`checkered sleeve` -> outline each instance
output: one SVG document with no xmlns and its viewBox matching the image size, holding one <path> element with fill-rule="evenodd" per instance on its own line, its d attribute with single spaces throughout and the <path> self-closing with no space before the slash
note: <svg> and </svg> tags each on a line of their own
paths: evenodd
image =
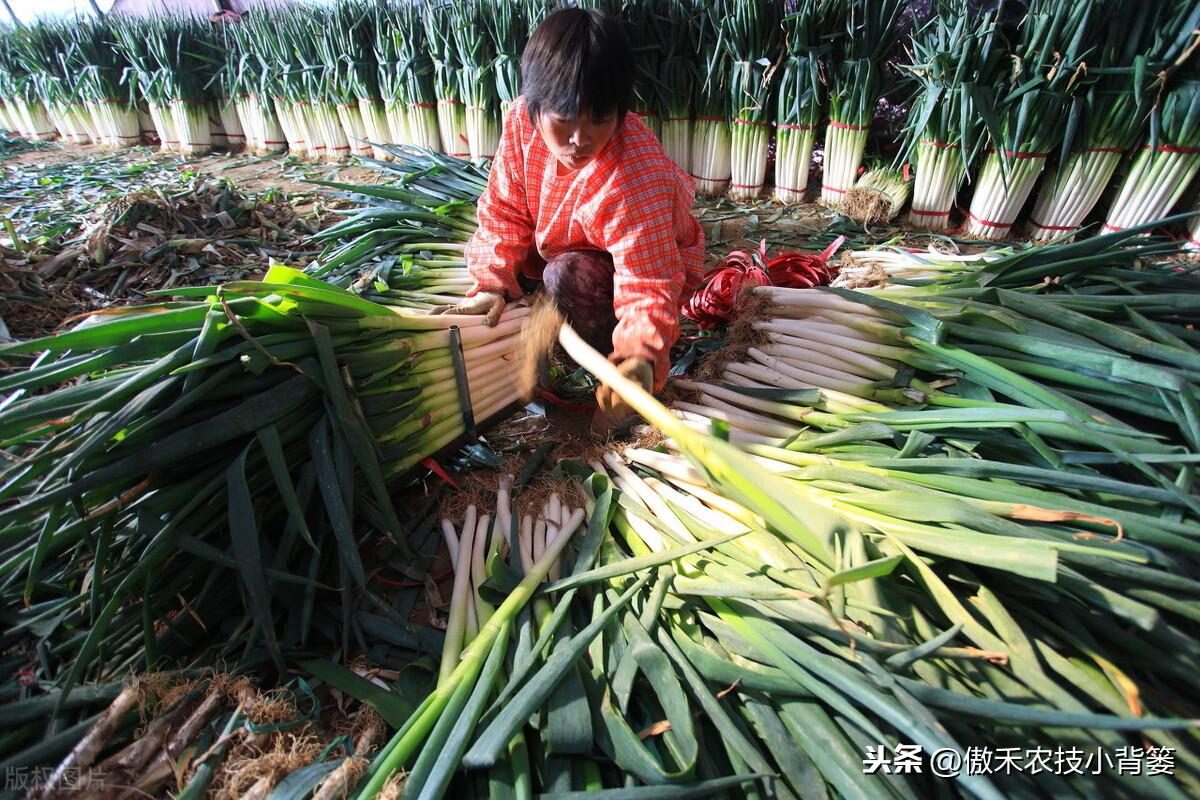
<svg viewBox="0 0 1200 800">
<path fill-rule="evenodd" d="M 465 258 L 469 272 L 475 283 L 468 296 L 481 292 L 500 293 L 510 300 L 521 297 L 522 291 L 516 277 L 519 268 L 527 258 L 534 240 L 535 223 L 529 210 L 523 173 L 525 157 L 523 139 L 526 119 L 523 103 L 518 103 L 506 114 L 501 138 L 493 161 L 486 188 L 477 205 L 478 228 L 468 243 Z"/>
<path fill-rule="evenodd" d="M 613 360 L 619 362 L 629 358 L 644 358 L 654 365 L 656 392 L 664 386 L 670 365 L 669 353 L 679 334 L 677 314 L 685 281 L 685 270 L 675 232 L 674 218 L 677 187 L 671 175 L 664 170 L 631 168 L 620 175 L 610 188 L 613 198 L 601 208 L 596 220 L 604 240 L 604 249 L 612 255 L 614 263 L 614 309 L 618 322 L 613 334 Z"/>
</svg>

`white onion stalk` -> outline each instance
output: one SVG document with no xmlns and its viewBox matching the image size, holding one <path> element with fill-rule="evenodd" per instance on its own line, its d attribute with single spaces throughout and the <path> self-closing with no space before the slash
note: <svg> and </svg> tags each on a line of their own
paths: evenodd
<svg viewBox="0 0 1200 800">
<path fill-rule="evenodd" d="M 413 145 L 438 152 L 451 152 L 444 148 L 441 131 L 441 105 L 435 107 L 423 102 L 412 102 L 407 105 L 406 120 L 406 128 L 407 142 Z"/>
<path fill-rule="evenodd" d="M 500 127 L 499 122 L 495 116 L 482 106 L 472 104 L 466 106 L 464 120 L 468 144 L 469 157 L 473 162 L 483 158 L 493 158 L 500 140 Z"/>
<path fill-rule="evenodd" d="M 85 132 L 87 139 L 85 143 L 96 144 L 103 144 L 103 138 L 94 118 L 86 103 L 82 102 L 72 104 L 77 127 L 81 129 Z"/>
<path fill-rule="evenodd" d="M 157 136 L 157 131 L 147 109 L 142 108 L 138 108 L 137 113 L 139 124 L 139 134 L 141 143 L 151 143 Z"/>
<path fill-rule="evenodd" d="M 768 111 L 758 100 L 767 96 L 763 65 L 757 62 L 737 61 L 733 65 L 733 79 L 731 84 L 733 116 L 730 121 L 731 154 L 729 196 L 738 200 L 750 200 L 760 196 L 764 184 L 770 135 Z"/>
<path fill-rule="evenodd" d="M 1114 148 L 1092 148 L 1071 153 L 1065 167 L 1048 170 L 1030 217 L 1030 231 L 1033 241 L 1046 241 L 1064 236 L 1079 227 L 1107 187 L 1122 157 L 1122 150 Z"/>
<path fill-rule="evenodd" d="M 11 99 L 6 97 L 0 97 L 0 129 L 15 133 L 19 133 L 19 126 L 13 123 L 10 114 L 13 107 Z"/>
<path fill-rule="evenodd" d="M 275 112 L 285 139 L 287 143 L 287 148 L 290 153 L 299 157 L 303 157 L 307 150 L 307 143 L 301 130 L 297 125 L 293 107 L 283 97 L 275 97 L 273 103 Z"/>
<path fill-rule="evenodd" d="M 865 225 L 889 222 L 897 216 L 908 200 L 911 184 L 900 171 L 884 167 L 867 170 L 856 182 L 853 188 L 847 192 L 842 203 L 842 209 L 845 214 Z"/>
<path fill-rule="evenodd" d="M 244 111 L 243 118 L 251 148 L 256 152 L 262 154 L 281 152 L 287 148 L 289 143 L 280 119 L 276 114 L 273 103 L 265 102 L 261 96 L 250 94 L 241 98 L 242 104 L 240 108 Z"/>
<path fill-rule="evenodd" d="M 1200 148 L 1162 144 L 1153 149 L 1147 144 L 1137 155 L 1116 199 L 1111 207 L 1102 230 L 1106 233 L 1123 230 L 1167 216 L 1183 196 L 1192 180 L 1200 170 Z"/>
<path fill-rule="evenodd" d="M 923 140 L 916 146 L 916 161 L 912 193 L 912 206 L 909 213 L 909 223 L 912 228 L 935 231 L 943 231 L 949 229 L 949 217 L 966 171 L 963 163 L 961 149 L 956 145 Z"/>
<path fill-rule="evenodd" d="M 1048 153 L 1029 151 L 1009 151 L 1010 165 L 1007 176 L 1003 175 L 1000 154 L 991 150 L 986 156 L 976 186 L 969 211 L 966 232 L 972 238 L 995 240 L 1007 236 L 1046 164 Z"/>
<path fill-rule="evenodd" d="M 392 144 L 410 144 L 408 131 L 409 125 L 408 121 L 410 112 L 407 104 L 400 100 L 388 100 L 384 106 L 384 115 L 387 122 L 387 137 L 383 140 Z"/>
<path fill-rule="evenodd" d="M 54 138 L 54 127 L 47 112 L 46 107 L 40 100 L 23 100 L 16 103 L 25 129 L 22 133 L 24 137 L 32 142 L 48 142 Z"/>
<path fill-rule="evenodd" d="M 350 153 L 351 147 L 341 124 L 336 106 L 327 100 L 313 101 L 308 107 L 312 125 L 315 129 L 319 139 L 324 146 L 320 157 L 328 161 L 337 161 L 347 157 Z"/>
<path fill-rule="evenodd" d="M 447 155 L 465 159 L 471 158 L 470 143 L 467 132 L 466 106 L 456 98 L 438 98 L 436 111 L 439 131 L 439 138 Z M 409 121 L 411 126 L 413 117 L 410 113 Z"/>
<path fill-rule="evenodd" d="M 241 150 L 247 147 L 247 136 L 238 113 L 235 102 L 229 98 L 223 98 L 217 102 L 218 117 L 226 139 L 226 146 L 232 150 Z"/>
<path fill-rule="evenodd" d="M 907 281 L 948 277 L 955 273 L 973 273 L 988 262 L 1009 251 L 999 249 L 980 254 L 956 255 L 938 252 L 932 249 L 925 251 L 901 251 L 884 249 L 853 251 L 845 254 L 839 274 L 832 283 L 836 287 L 859 287 L 882 284 L 891 278 Z"/>
<path fill-rule="evenodd" d="M 718 196 L 724 193 L 731 180 L 731 145 L 729 123 L 723 116 L 705 116 L 696 118 L 692 134 L 689 171 L 695 181 L 698 194 L 708 196 Z"/>
<path fill-rule="evenodd" d="M 361 117 L 365 134 L 368 141 L 376 145 L 395 143 L 389 128 L 389 119 L 383 105 L 379 100 L 371 98 L 359 98 L 359 113 Z M 371 148 L 373 157 L 379 160 L 386 160 L 388 153 L 380 147 L 375 146 Z"/>
<path fill-rule="evenodd" d="M 682 169 L 686 171 L 690 170 L 690 160 L 692 137 L 692 122 L 684 110 L 681 116 L 666 116 L 661 119 L 660 132 L 660 141 L 669 157 Z"/>
<path fill-rule="evenodd" d="M 61 135 L 64 140 L 74 144 L 91 144 L 91 139 L 85 127 L 80 123 L 78 114 L 79 110 L 76 104 L 59 104 L 56 109 L 57 120 L 54 124 L 59 128 Z"/>
<path fill-rule="evenodd" d="M 314 117 L 310 102 L 305 99 L 292 103 L 293 120 L 298 132 L 305 144 L 302 154 L 312 159 L 324 160 L 327 156 L 328 146 Z"/>
<path fill-rule="evenodd" d="M 764 183 L 769 142 L 770 130 L 767 122 L 758 120 L 749 120 L 738 117 L 731 122 L 731 178 L 729 192 L 729 197 L 740 200 L 747 200 L 756 198 L 761 194 Z"/>
<path fill-rule="evenodd" d="M 171 114 L 179 140 L 179 150 L 183 155 L 191 157 L 205 155 L 212 150 L 211 126 L 206 103 L 176 99 L 171 101 Z"/>
<path fill-rule="evenodd" d="M 95 143 L 107 146 L 113 146 L 114 140 L 108 120 L 102 115 L 99 104 L 91 100 L 87 100 L 84 104 L 91 122 L 91 130 L 95 130 Z"/>
<path fill-rule="evenodd" d="M 217 103 L 207 104 L 209 114 L 210 132 L 210 140 L 213 148 L 220 150 L 229 150 L 229 142 L 224 125 L 224 121 L 221 115 L 217 110 Z"/>
<path fill-rule="evenodd" d="M 842 204 L 846 193 L 852 188 L 865 151 L 868 135 L 868 127 L 831 119 L 828 124 L 825 139 L 824 162 L 824 174 L 820 201 L 829 207 L 836 208 Z"/>
<path fill-rule="evenodd" d="M 806 192 L 815 138 L 815 132 L 811 125 L 785 123 L 777 125 L 774 198 L 783 204 L 796 204 L 803 201 Z"/>
<path fill-rule="evenodd" d="M 337 109 L 337 115 L 352 155 L 368 157 L 372 155 L 372 151 L 364 120 L 360 111 L 358 104 L 338 104 Z"/>
</svg>

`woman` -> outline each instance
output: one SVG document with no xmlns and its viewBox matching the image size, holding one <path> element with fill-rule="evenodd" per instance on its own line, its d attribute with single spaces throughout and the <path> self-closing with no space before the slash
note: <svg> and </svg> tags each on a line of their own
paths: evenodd
<svg viewBox="0 0 1200 800">
<path fill-rule="evenodd" d="M 522 93 L 507 115 L 486 190 L 478 203 L 479 227 L 467 247 L 466 260 L 475 284 L 464 303 L 437 310 L 486 315 L 494 325 L 508 300 L 516 300 L 539 280 L 583 339 L 616 362 L 621 372 L 651 391 L 662 389 L 669 367 L 669 351 L 679 335 L 678 312 L 682 301 L 702 276 L 704 243 L 702 229 L 690 213 L 695 191 L 690 177 L 675 165 L 652 133 L 628 108 L 633 84 L 632 52 L 617 20 L 597 9 L 567 8 L 551 14 L 531 35 L 522 57 Z M 628 417 L 631 412 L 607 386 L 596 392 L 599 411 L 594 428 L 604 430 Z"/>
</svg>

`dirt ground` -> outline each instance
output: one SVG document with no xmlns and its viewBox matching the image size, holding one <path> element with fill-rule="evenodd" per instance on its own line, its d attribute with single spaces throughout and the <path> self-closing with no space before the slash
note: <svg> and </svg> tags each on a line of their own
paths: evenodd
<svg viewBox="0 0 1200 800">
<path fill-rule="evenodd" d="M 218 152 L 196 159 L 186 159 L 145 145 L 116 152 L 104 148 L 56 142 L 0 160 L 0 195 L 3 191 L 5 170 L 33 165 L 46 166 L 110 158 L 131 164 L 147 165 L 160 170 L 174 170 L 198 177 L 229 180 L 246 195 L 274 191 L 290 197 L 300 213 L 314 213 L 320 216 L 320 189 L 309 181 L 320 180 L 367 184 L 386 181 L 388 176 L 356 162 L 314 162 L 283 154 L 260 156 L 242 153 Z M 784 208 L 765 199 L 754 203 L 740 203 L 700 198 L 693 209 L 704 228 L 709 247 L 709 261 L 713 263 L 732 250 L 756 247 L 761 239 L 766 238 L 771 252 L 802 244 L 806 236 L 821 230 L 833 215 L 815 203 Z M 4 201 L 0 198 L 0 214 L 4 213 Z"/>
</svg>

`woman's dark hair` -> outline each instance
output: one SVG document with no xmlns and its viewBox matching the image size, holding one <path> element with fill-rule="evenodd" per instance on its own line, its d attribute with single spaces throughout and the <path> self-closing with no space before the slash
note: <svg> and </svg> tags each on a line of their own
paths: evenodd
<svg viewBox="0 0 1200 800">
<path fill-rule="evenodd" d="M 615 111 L 619 125 L 628 109 L 634 80 L 631 48 L 620 23 L 610 14 L 598 9 L 566 8 L 551 13 L 535 30 L 527 42 L 521 61 L 522 89 L 530 118 L 534 125 L 541 111 L 549 111 L 567 117 L 576 117 L 583 108 L 594 118 L 604 117 Z"/>
</svg>

